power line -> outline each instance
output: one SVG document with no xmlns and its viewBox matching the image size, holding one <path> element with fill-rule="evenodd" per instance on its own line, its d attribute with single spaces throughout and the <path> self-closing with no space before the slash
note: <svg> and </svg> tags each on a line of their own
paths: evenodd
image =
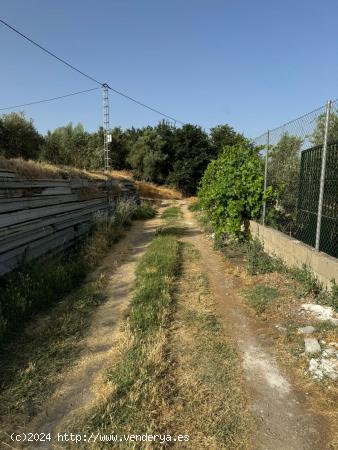
<svg viewBox="0 0 338 450">
<path fill-rule="evenodd" d="M 44 47 L 15 28 L 5 21 L 0 18 L 0 22 L 8 28 L 16 33 L 22 37 L 26 40 L 51 56 L 82 75 L 87 78 L 103 87 L 106 84 L 101 82 L 77 68 Z M 113 88 L 108 85 L 109 89 L 121 96 L 147 109 L 156 113 L 173 121 L 184 125 L 184 122 L 183 122 L 168 115 L 124 93 Z M 24 106 L 23 104 L 19 106 Z"/>
<path fill-rule="evenodd" d="M 177 122 L 183 125 L 185 123 L 168 115 L 164 113 L 137 100 L 113 88 L 108 85 L 108 88 L 119 95 L 124 97 L 128 99 L 141 106 L 146 108 L 175 122 Z"/>
<path fill-rule="evenodd" d="M 0 111 L 5 110 L 13 109 L 17 108 L 22 107 L 48 102 L 61 99 L 68 97 L 74 96 L 79 94 L 86 93 L 96 90 L 101 89 L 98 87 L 94 88 L 93 88 L 86 90 L 84 90 L 67 94 L 61 96 L 40 100 L 18 105 L 16 105 L 5 107 L 0 108 Z"/>
<path fill-rule="evenodd" d="M 70 68 L 76 71 L 82 75 L 98 84 L 102 85 L 103 83 L 100 82 L 94 78 L 78 69 L 74 66 L 63 59 L 59 57 L 50 51 L 33 40 L 0 18 L 0 22 L 13 31 L 18 34 L 25 39 L 45 52 Z"/>
</svg>

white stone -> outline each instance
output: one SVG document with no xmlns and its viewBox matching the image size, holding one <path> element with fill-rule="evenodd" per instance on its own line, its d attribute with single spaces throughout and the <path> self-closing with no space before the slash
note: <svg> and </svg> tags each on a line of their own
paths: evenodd
<svg viewBox="0 0 338 450">
<path fill-rule="evenodd" d="M 325 357 L 330 357 L 335 356 L 335 350 L 332 348 L 327 348 L 323 351 L 322 356 Z"/>
<path fill-rule="evenodd" d="M 338 362 L 331 359 L 327 359 L 323 358 L 321 361 L 320 368 L 322 370 L 323 374 L 330 378 L 331 380 L 336 381 L 338 378 Z"/>
<path fill-rule="evenodd" d="M 298 333 L 303 334 L 310 334 L 314 332 L 316 330 L 315 327 L 311 326 L 304 326 L 306 327 L 302 327 L 298 328 Z"/>
<path fill-rule="evenodd" d="M 322 371 L 319 368 L 319 364 L 318 360 L 312 358 L 310 361 L 309 366 L 309 371 L 312 375 L 314 378 L 319 379 L 321 380 L 323 377 L 324 376 Z"/>
<path fill-rule="evenodd" d="M 326 321 L 330 321 L 332 323 L 336 325 L 338 325 L 338 318 L 332 307 L 309 303 L 304 303 L 306 304 L 302 304 L 301 308 L 302 310 L 310 312 L 314 314 L 318 320 Z"/>
<path fill-rule="evenodd" d="M 304 339 L 305 347 L 305 352 L 311 354 L 319 353 L 321 350 L 320 344 L 316 338 L 306 338 Z"/>
</svg>

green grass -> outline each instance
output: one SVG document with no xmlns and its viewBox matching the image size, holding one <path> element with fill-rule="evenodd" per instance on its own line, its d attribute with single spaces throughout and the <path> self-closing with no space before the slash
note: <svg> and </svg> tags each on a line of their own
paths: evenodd
<svg viewBox="0 0 338 450">
<path fill-rule="evenodd" d="M 168 222 L 173 221 L 175 221 L 181 218 L 182 216 L 182 214 L 180 209 L 178 206 L 175 206 L 167 208 L 162 214 L 160 217 Z"/>
<path fill-rule="evenodd" d="M 156 212 L 151 203 L 149 200 L 141 200 L 140 204 L 138 205 L 132 215 L 133 220 L 134 219 L 139 220 L 143 219 L 144 220 L 153 218 L 156 214 Z"/>
<path fill-rule="evenodd" d="M 250 305 L 256 310 L 257 314 L 263 314 L 266 310 L 279 296 L 279 292 L 277 289 L 267 285 L 258 285 L 253 288 L 245 290 L 244 294 Z"/>
<path fill-rule="evenodd" d="M 25 265 L 0 281 L 0 343 L 11 339 L 11 333 L 19 328 L 30 319 L 34 313 L 44 311 L 72 290 L 81 284 L 85 277 L 101 260 L 112 245 L 121 235 L 121 229 L 109 222 L 99 222 L 83 244 L 66 257 L 41 262 L 37 261 Z"/>
<path fill-rule="evenodd" d="M 0 343 L 9 340 L 12 332 L 29 320 L 34 313 L 44 311 L 73 289 L 79 286 L 89 272 L 99 264 L 109 249 L 121 236 L 123 227 L 129 224 L 132 219 L 147 219 L 154 216 L 155 212 L 150 203 L 144 200 L 138 205 L 129 199 L 118 203 L 112 218 L 108 219 L 98 220 L 86 240 L 67 256 L 56 258 L 42 262 L 34 261 L 24 265 L 8 276 L 0 279 Z"/>
<path fill-rule="evenodd" d="M 277 258 L 273 258 L 264 252 L 262 245 L 258 239 L 256 239 L 247 241 L 245 245 L 246 249 L 247 259 L 247 268 L 248 272 L 252 275 L 270 273 L 276 271 L 284 272 L 286 270 L 285 266 L 281 260 Z"/>
<path fill-rule="evenodd" d="M 102 406 L 91 412 L 77 427 L 85 433 L 95 431 L 103 433 L 110 433 L 112 429 L 117 433 L 133 433 L 162 432 L 159 417 L 162 406 L 166 401 L 170 390 L 166 378 L 168 367 L 166 330 L 169 326 L 173 305 L 172 292 L 174 280 L 180 265 L 180 246 L 175 236 L 163 234 L 156 237 L 153 241 L 138 265 L 136 273 L 136 287 L 125 326 L 125 336 L 118 361 L 108 373 L 106 382 L 111 383 L 116 387 L 113 392 Z"/>
<path fill-rule="evenodd" d="M 121 237 L 123 230 L 114 220 L 102 220 L 98 222 L 83 244 L 66 258 L 33 263 L 1 280 L 0 297 L 3 342 L 0 348 L 0 413 L 2 428 L 6 425 L 10 428 L 21 426 L 37 414 L 48 396 L 52 394 L 62 377 L 63 371 L 70 367 L 81 353 L 81 340 L 86 334 L 91 322 L 92 312 L 105 300 L 102 293 L 106 278 L 101 277 L 95 281 L 83 283 L 87 274 L 101 263 L 103 258 L 115 242 Z M 128 206 L 122 204 L 118 223 L 126 223 L 126 211 L 130 210 Z"/>
<path fill-rule="evenodd" d="M 188 209 L 193 212 L 196 212 L 201 210 L 201 207 L 199 202 L 198 201 L 194 201 L 194 202 L 189 204 Z"/>
<path fill-rule="evenodd" d="M 100 282 L 93 282 L 82 287 L 71 294 L 50 311 L 48 316 L 42 316 L 22 332 L 18 332 L 15 339 L 9 344 L 3 346 L 0 353 L 1 362 L 0 379 L 0 416 L 4 422 L 2 429 L 7 424 L 12 427 L 16 426 L 20 427 L 38 413 L 42 405 L 55 388 L 64 369 L 70 366 L 79 354 L 81 349 L 78 344 L 85 334 L 90 324 L 92 311 L 105 300 L 100 291 Z"/>
</svg>

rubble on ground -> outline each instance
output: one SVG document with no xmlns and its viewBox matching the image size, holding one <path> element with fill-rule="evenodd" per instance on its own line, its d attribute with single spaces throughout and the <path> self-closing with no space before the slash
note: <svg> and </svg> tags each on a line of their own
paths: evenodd
<svg viewBox="0 0 338 450">
<path fill-rule="evenodd" d="M 317 304 L 310 303 L 306 303 L 301 305 L 301 310 L 304 311 L 312 313 L 315 318 L 321 321 L 328 321 L 336 325 L 338 325 L 338 318 L 332 307 L 319 305 Z"/>
<path fill-rule="evenodd" d="M 309 372 L 314 378 L 318 380 L 322 380 L 326 377 L 334 381 L 338 381 L 338 343 L 332 342 L 325 348 L 321 354 L 319 358 L 311 358 L 309 365 Z"/>
</svg>

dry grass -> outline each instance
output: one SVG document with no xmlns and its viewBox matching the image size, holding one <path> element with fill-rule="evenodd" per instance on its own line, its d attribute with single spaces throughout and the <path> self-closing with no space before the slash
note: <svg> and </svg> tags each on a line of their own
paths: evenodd
<svg viewBox="0 0 338 450">
<path fill-rule="evenodd" d="M 63 179 L 82 178 L 92 180 L 105 180 L 109 178 L 104 172 L 97 171 L 91 172 L 89 171 L 66 166 L 58 166 L 43 162 L 34 161 L 30 160 L 26 160 L 19 158 L 7 159 L 1 156 L 0 157 L 0 168 L 5 170 L 14 171 L 18 177 L 29 179 L 44 179 L 48 178 L 55 179 Z"/>
<path fill-rule="evenodd" d="M 73 167 L 52 165 L 46 162 L 38 162 L 39 161 L 25 160 L 20 158 L 7 159 L 1 156 L 0 156 L 0 169 L 11 171 L 15 172 L 17 176 L 25 179 L 74 179 L 74 178 L 82 178 L 83 179 L 91 180 L 91 181 L 114 179 L 125 181 L 134 181 L 139 193 L 140 197 L 153 199 L 182 199 L 183 197 L 179 191 L 169 187 L 159 186 L 153 183 L 133 180 L 132 172 L 112 170 L 108 173 L 102 171 L 90 171 Z"/>
<path fill-rule="evenodd" d="M 101 391 L 109 393 L 106 398 L 102 396 L 97 398 L 98 403 L 80 417 L 73 417 L 67 427 L 79 430 L 88 435 L 92 432 L 104 434 L 116 433 L 121 434 L 166 433 L 163 410 L 168 409 L 171 390 L 167 375 L 170 367 L 170 360 L 168 356 L 168 325 L 173 305 L 171 293 L 174 278 L 178 263 L 179 247 L 175 237 L 159 234 L 154 240 L 140 262 L 137 269 L 136 290 L 130 306 L 128 318 L 124 324 L 118 346 L 116 362 L 109 371 L 107 377 L 109 389 Z M 104 443 L 88 443 L 86 448 L 92 449 L 106 448 Z M 151 448 L 161 448 L 160 444 Z"/>
<path fill-rule="evenodd" d="M 177 311 L 172 331 L 172 356 L 175 361 L 175 366 L 172 375 L 176 389 L 175 408 L 170 410 L 168 420 L 175 432 L 190 435 L 190 442 L 177 444 L 177 448 L 201 449 L 250 449 L 249 439 L 252 423 L 250 416 L 246 409 L 246 399 L 243 375 L 241 371 L 239 358 L 232 343 L 225 335 L 222 323 L 213 311 L 213 300 L 209 292 L 208 282 L 199 265 L 199 255 L 197 251 L 186 244 L 183 251 L 183 265 L 181 277 L 177 284 Z"/>
<path fill-rule="evenodd" d="M 183 198 L 182 194 L 178 191 L 172 188 L 167 187 L 163 186 L 159 186 L 152 183 L 141 181 L 136 181 L 135 183 L 137 187 L 140 197 L 156 199 L 167 199 L 178 200 Z"/>
<path fill-rule="evenodd" d="M 225 337 L 221 322 L 212 312 L 212 303 L 205 278 L 198 267 L 198 255 L 186 245 L 178 245 L 173 224 L 179 225 L 180 216 L 178 208 L 169 208 L 162 218 L 167 222 L 145 254 L 137 268 L 136 290 L 125 322 L 120 332 L 118 345 L 114 353 L 114 363 L 108 372 L 106 387 L 100 386 L 100 394 L 89 408 L 70 418 L 66 425 L 67 429 L 80 430 L 85 433 L 145 434 L 191 435 L 189 442 L 170 443 L 176 448 L 203 449 L 247 449 L 251 422 L 246 411 L 245 398 L 238 358 L 231 343 Z M 158 441 L 131 445 L 121 443 L 120 447 L 153 449 L 162 448 L 163 444 Z M 106 448 L 104 443 L 87 443 L 87 449 Z"/>
</svg>

